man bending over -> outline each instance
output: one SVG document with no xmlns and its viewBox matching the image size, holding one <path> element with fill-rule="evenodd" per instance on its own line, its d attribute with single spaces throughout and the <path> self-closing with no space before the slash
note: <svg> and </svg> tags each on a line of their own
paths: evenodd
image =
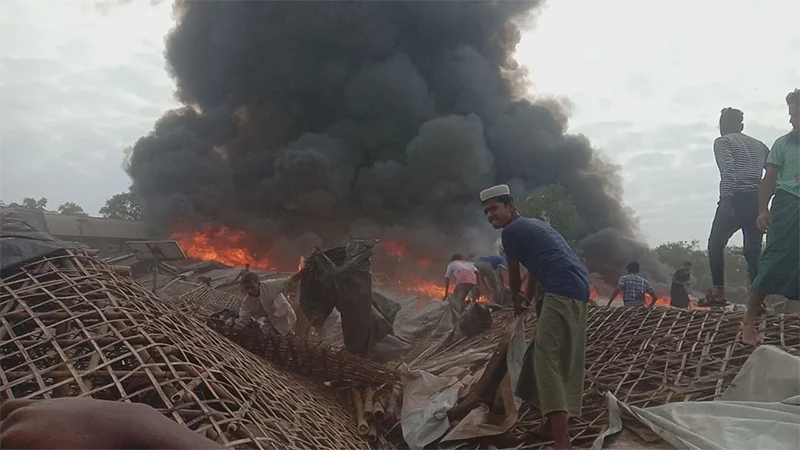
<svg viewBox="0 0 800 450">
<path fill-rule="evenodd" d="M 480 192 L 480 197 L 487 218 L 495 229 L 502 229 L 502 242 L 508 264 L 510 288 L 516 314 L 520 314 L 525 304 L 529 304 L 538 288 L 536 304 L 538 322 L 535 338 L 528 347 L 516 391 L 518 396 L 538 407 L 546 419 L 539 430 L 540 434 L 551 434 L 556 449 L 571 449 L 567 418 L 580 416 L 584 377 L 585 344 L 589 291 L 589 283 L 585 267 L 563 237 L 545 221 L 520 216 L 507 185 L 498 185 Z M 527 294 L 521 295 L 520 264 L 529 272 Z"/>
</svg>

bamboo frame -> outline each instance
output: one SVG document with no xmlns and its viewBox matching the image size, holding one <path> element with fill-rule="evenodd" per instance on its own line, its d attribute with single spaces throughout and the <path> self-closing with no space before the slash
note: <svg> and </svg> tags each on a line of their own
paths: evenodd
<svg viewBox="0 0 800 450">
<path fill-rule="evenodd" d="M 174 420 L 228 447 L 273 448 L 365 448 L 367 444 L 359 435 L 352 418 L 352 410 L 341 402 L 338 393 L 284 371 L 238 347 L 175 304 L 157 298 L 130 278 L 119 274 L 110 266 L 78 250 L 67 250 L 20 267 L 6 275 L 0 283 L 0 394 L 3 398 L 51 398 L 57 396 L 89 396 L 101 399 L 147 403 Z"/>
<path fill-rule="evenodd" d="M 352 354 L 344 350 L 333 350 L 307 340 L 291 335 L 282 336 L 273 330 L 266 332 L 254 327 L 242 328 L 225 327 L 222 321 L 208 316 L 224 308 L 232 308 L 230 294 L 223 293 L 196 295 L 199 289 L 181 297 L 185 309 L 190 310 L 197 316 L 204 319 L 209 326 L 250 352 L 292 372 L 318 381 L 350 386 L 365 386 L 402 385 L 399 373 L 385 366 Z"/>
<path fill-rule="evenodd" d="M 658 308 L 590 308 L 587 324 L 586 366 L 582 413 L 581 417 L 570 419 L 570 431 L 574 446 L 584 446 L 594 440 L 608 423 L 604 394 L 610 390 L 619 400 L 641 408 L 683 401 L 707 401 L 717 399 L 730 384 L 754 348 L 739 343 L 742 313 L 715 311 L 686 310 Z M 479 449 L 488 446 L 530 448 L 551 444 L 529 433 L 541 423 L 542 416 L 536 408 L 524 404 L 520 411 L 520 419 L 511 431 L 504 436 L 476 441 Z M 484 334 L 458 342 L 422 358 L 419 363 L 442 361 L 469 349 L 498 345 L 514 316 L 510 310 L 493 313 L 493 327 Z M 800 315 L 765 314 L 760 328 L 765 332 L 765 344 L 774 345 L 795 355 L 800 355 Z M 524 322 L 528 343 L 533 338 L 536 322 L 535 316 L 531 313 Z M 471 368 L 476 371 L 485 366 L 488 361 L 481 361 Z"/>
</svg>

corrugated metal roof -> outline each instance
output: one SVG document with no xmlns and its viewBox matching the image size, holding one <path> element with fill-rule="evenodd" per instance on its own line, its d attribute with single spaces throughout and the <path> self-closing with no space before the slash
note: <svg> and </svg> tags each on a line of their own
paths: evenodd
<svg viewBox="0 0 800 450">
<path fill-rule="evenodd" d="M 50 233 L 57 236 L 114 238 L 135 239 L 150 239 L 155 237 L 147 228 L 144 222 L 92 217 L 82 217 L 45 213 L 44 218 Z"/>
</svg>

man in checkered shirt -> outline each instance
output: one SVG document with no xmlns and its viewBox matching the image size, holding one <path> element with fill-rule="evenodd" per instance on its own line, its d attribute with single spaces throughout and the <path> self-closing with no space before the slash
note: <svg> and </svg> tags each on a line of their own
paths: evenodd
<svg viewBox="0 0 800 450">
<path fill-rule="evenodd" d="M 645 294 L 649 294 L 652 297 L 653 301 L 649 306 L 655 305 L 657 298 L 654 290 L 647 280 L 638 274 L 640 270 L 640 264 L 637 262 L 632 262 L 627 265 L 628 274 L 621 277 L 607 305 L 610 306 L 617 296 L 622 293 L 624 307 L 638 307 L 645 306 Z"/>
</svg>

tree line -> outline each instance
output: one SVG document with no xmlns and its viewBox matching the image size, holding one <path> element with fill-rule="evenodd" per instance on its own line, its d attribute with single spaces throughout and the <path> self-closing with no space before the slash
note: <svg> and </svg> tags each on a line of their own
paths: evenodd
<svg viewBox="0 0 800 450">
<path fill-rule="evenodd" d="M 107 199 L 104 206 L 99 211 L 100 217 L 127 220 L 141 220 L 143 207 L 130 190 L 117 194 Z M 58 206 L 54 212 L 47 209 L 48 200 L 44 197 L 37 199 L 30 197 L 26 197 L 20 202 L 13 202 L 7 205 L 0 202 L 0 206 L 17 207 L 21 207 L 66 215 L 87 217 L 88 215 L 78 203 L 74 202 L 66 202 Z"/>
<path fill-rule="evenodd" d="M 580 256 L 580 250 L 576 244 L 577 237 L 576 232 L 580 226 L 580 218 L 569 191 L 558 183 L 543 188 L 517 202 L 520 212 L 523 216 L 540 218 L 547 221 L 563 235 Z M 664 243 L 653 249 L 662 263 L 672 270 L 680 269 L 685 261 L 692 262 L 692 274 L 697 280 L 693 287 L 694 290 L 704 293 L 712 287 L 710 269 L 707 250 L 696 239 L 690 242 L 684 241 Z M 749 281 L 746 261 L 741 247 L 728 245 L 725 250 L 725 277 L 730 299 L 746 298 Z"/>
<path fill-rule="evenodd" d="M 581 220 L 577 209 L 568 190 L 559 184 L 543 187 L 533 194 L 518 201 L 520 211 L 524 216 L 540 218 L 547 221 L 563 235 L 576 249 L 577 231 Z M 673 269 L 680 268 L 685 260 L 692 262 L 693 274 L 697 280 L 694 288 L 703 292 L 712 286 L 707 251 L 701 247 L 698 240 L 690 242 L 685 241 L 664 243 L 654 249 L 662 263 Z M 128 220 L 140 220 L 142 216 L 142 206 L 133 194 L 129 190 L 110 197 L 99 211 L 101 217 Z M 728 246 L 725 251 L 726 270 L 726 283 L 734 290 L 738 287 L 744 290 L 745 296 L 748 283 L 747 266 L 740 247 Z M 77 216 L 88 216 L 81 206 L 74 202 L 65 202 L 55 209 L 58 214 Z M 12 203 L 7 206 L 19 206 L 47 211 L 47 198 L 25 198 L 19 203 Z"/>
</svg>

